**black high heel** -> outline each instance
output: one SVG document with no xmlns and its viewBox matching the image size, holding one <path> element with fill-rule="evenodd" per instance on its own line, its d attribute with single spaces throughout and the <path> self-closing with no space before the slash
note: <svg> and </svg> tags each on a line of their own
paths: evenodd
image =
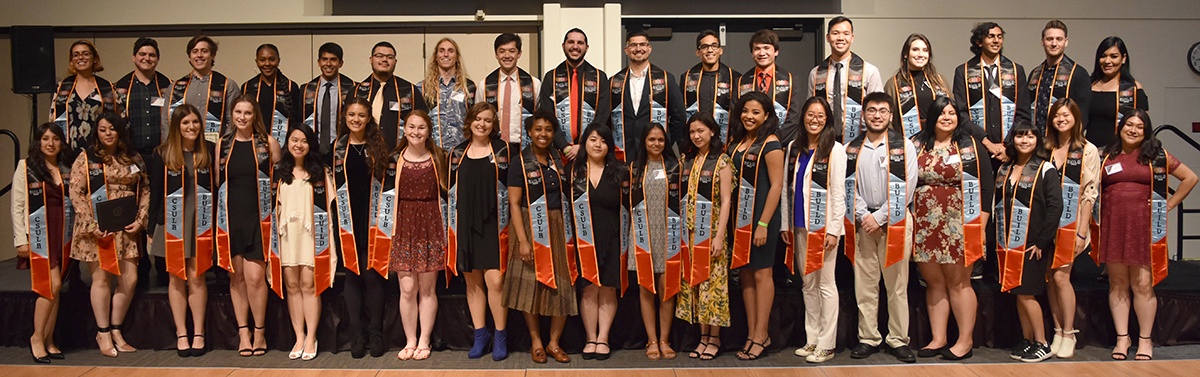
<svg viewBox="0 0 1200 377">
<path fill-rule="evenodd" d="M 255 348 L 251 351 L 253 356 L 262 356 L 266 354 L 268 349 L 264 347 L 262 348 Z M 261 327 L 255 326 L 255 331 L 263 330 L 263 337 L 265 338 L 265 330 L 265 326 Z M 257 339 L 257 337 L 254 338 Z M 264 344 L 265 340 L 264 338 Z"/>
<path fill-rule="evenodd" d="M 204 346 L 200 348 L 191 348 L 189 353 L 191 357 L 199 357 L 205 355 L 208 351 L 208 346 L 206 341 Z M 197 334 L 193 337 L 204 338 L 204 335 L 200 334 Z"/>
<path fill-rule="evenodd" d="M 190 340 L 189 343 L 189 348 L 183 349 L 179 349 L 177 345 L 177 354 L 178 356 L 183 358 L 190 357 L 191 355 Z M 177 336 L 177 340 L 180 339 L 184 339 L 188 338 L 188 335 Z"/>
<path fill-rule="evenodd" d="M 33 352 L 32 348 L 31 347 L 30 352 L 31 356 L 35 364 L 50 364 L 51 362 L 49 355 L 41 357 L 37 357 Z"/>
<path fill-rule="evenodd" d="M 241 348 L 237 352 L 239 356 L 244 357 L 249 357 L 253 356 L 253 348 Z M 247 329 L 249 332 L 250 326 L 248 325 L 242 325 L 237 327 L 239 334 L 241 329 Z M 251 339 L 253 335 L 252 333 Z M 253 341 L 251 346 L 252 347 Z"/>
</svg>

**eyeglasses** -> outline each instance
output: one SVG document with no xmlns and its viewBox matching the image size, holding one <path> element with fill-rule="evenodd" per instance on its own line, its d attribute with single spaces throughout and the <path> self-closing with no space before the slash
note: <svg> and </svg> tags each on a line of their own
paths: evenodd
<svg viewBox="0 0 1200 377">
<path fill-rule="evenodd" d="M 881 115 L 885 115 L 885 116 L 891 113 L 891 110 L 887 108 L 868 108 L 863 111 L 867 115 L 874 115 L 878 114 Z"/>
<path fill-rule="evenodd" d="M 649 47 L 651 43 L 645 42 L 640 42 L 636 43 L 630 43 L 625 46 L 628 48 L 642 48 Z"/>
<path fill-rule="evenodd" d="M 85 57 L 89 58 L 93 56 L 93 54 L 89 51 L 84 51 L 80 52 L 72 52 L 71 55 L 72 58 L 78 58 Z"/>
<path fill-rule="evenodd" d="M 699 50 L 716 50 L 721 48 L 722 46 L 718 43 L 713 43 L 711 44 L 707 44 L 701 45 L 696 48 Z"/>
<path fill-rule="evenodd" d="M 377 59 L 385 59 L 392 60 L 396 59 L 396 55 L 394 54 L 388 54 L 376 53 L 371 56 Z"/>
</svg>

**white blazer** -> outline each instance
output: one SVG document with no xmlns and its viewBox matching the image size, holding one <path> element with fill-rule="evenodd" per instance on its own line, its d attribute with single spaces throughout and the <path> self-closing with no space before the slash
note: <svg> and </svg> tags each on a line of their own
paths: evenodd
<svg viewBox="0 0 1200 377">
<path fill-rule="evenodd" d="M 844 235 L 844 219 L 846 210 L 845 189 L 845 182 L 847 158 L 844 145 L 839 142 L 835 142 L 829 156 L 829 163 L 830 187 L 826 187 L 828 202 L 826 209 L 826 234 L 840 237 Z M 793 224 L 794 218 L 793 213 L 794 202 L 798 191 L 800 199 L 805 201 L 807 209 L 810 200 L 809 193 L 812 182 L 812 169 L 815 159 L 811 159 L 802 167 L 795 161 L 788 161 L 788 165 L 794 167 L 784 174 L 792 174 L 784 179 L 793 179 L 801 169 L 805 169 L 804 181 L 796 182 L 794 187 L 789 186 L 784 188 L 780 204 L 783 218 L 781 232 L 787 232 L 794 227 L 802 227 L 807 228 L 808 224 Z M 788 146 L 786 156 L 791 156 L 791 148 L 806 148 L 796 141 L 791 141 Z"/>
</svg>

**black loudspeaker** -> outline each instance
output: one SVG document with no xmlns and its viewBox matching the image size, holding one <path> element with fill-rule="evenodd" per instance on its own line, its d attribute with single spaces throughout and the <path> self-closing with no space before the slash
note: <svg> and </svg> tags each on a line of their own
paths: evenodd
<svg viewBox="0 0 1200 377">
<path fill-rule="evenodd" d="M 19 94 L 29 94 L 52 93 L 56 90 L 54 46 L 54 34 L 53 27 L 47 26 L 11 26 L 11 49 L 13 76 L 13 92 Z"/>
</svg>

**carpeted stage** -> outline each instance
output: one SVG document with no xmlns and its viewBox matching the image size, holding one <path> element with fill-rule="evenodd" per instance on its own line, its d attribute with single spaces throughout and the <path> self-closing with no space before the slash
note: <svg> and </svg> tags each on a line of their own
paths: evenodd
<svg viewBox="0 0 1200 377">
<path fill-rule="evenodd" d="M 1200 344 L 1200 284 L 1200 265 L 1193 262 L 1171 262 L 1169 277 L 1156 287 L 1159 305 L 1153 336 L 1156 345 Z M 1111 347 L 1115 336 L 1108 306 L 1107 283 L 1097 279 L 1100 271 L 1085 255 L 1078 259 L 1073 279 L 1078 296 L 1077 325 L 1080 346 Z M 144 349 L 174 349 L 176 339 L 165 288 L 148 279 L 138 284 L 145 286 L 135 297 L 123 332 L 133 346 Z M 29 272 L 14 270 L 15 260 L 0 263 L 0 329 L 0 346 L 27 348 L 35 295 L 29 291 Z M 1007 348 L 1019 340 L 1021 332 L 1015 309 L 1015 296 L 1000 293 L 994 280 L 973 280 L 979 303 L 975 343 L 977 347 Z M 439 280 L 439 311 L 432 344 L 435 350 L 465 350 L 471 347 L 472 329 L 461 278 L 455 278 L 448 288 Z M 96 347 L 93 339 L 95 328 L 86 284 L 74 281 L 64 286 L 55 342 L 66 350 Z M 797 286 L 781 275 L 770 322 L 771 350 L 791 349 L 804 343 L 803 302 Z M 229 350 L 237 346 L 236 324 L 227 288 L 227 279 L 209 271 L 210 294 L 206 337 L 211 348 Z M 323 309 L 318 338 L 322 352 L 348 351 L 351 336 L 346 329 L 346 312 L 341 295 L 340 283 L 323 294 Z M 616 349 L 637 349 L 645 346 L 646 338 L 641 323 L 637 293 L 633 286 L 621 300 L 609 342 Z M 841 256 L 838 269 L 841 310 L 838 325 L 839 352 L 856 344 L 857 314 L 848 262 Z M 287 350 L 295 341 L 283 300 L 272 295 L 268 302 L 267 343 L 275 350 Z M 930 339 L 924 294 L 914 269 L 909 289 L 912 347 L 918 348 Z M 732 326 L 722 332 L 725 356 L 737 349 L 746 335 L 741 296 L 735 283 L 731 283 Z M 391 285 L 384 332 L 394 351 L 402 348 L 405 339 L 397 313 L 398 289 Z M 561 343 L 569 353 L 579 353 L 586 339 L 578 316 L 569 318 Z M 672 345 L 677 351 L 689 350 L 697 343 L 696 328 L 678 319 L 672 328 Z M 529 341 L 521 315 L 515 311 L 509 315 L 510 350 L 527 352 Z M 886 311 L 880 315 L 880 330 L 886 332 Z M 1139 333 L 1134 320 L 1129 333 Z M 957 335 L 951 320 L 951 339 Z"/>
</svg>

